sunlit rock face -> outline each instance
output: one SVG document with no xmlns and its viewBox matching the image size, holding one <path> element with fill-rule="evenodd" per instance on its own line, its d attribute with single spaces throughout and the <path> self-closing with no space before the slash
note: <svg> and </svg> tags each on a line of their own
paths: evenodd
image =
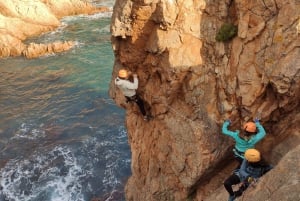
<svg viewBox="0 0 300 201">
<path fill-rule="evenodd" d="M 91 14 L 98 12 L 106 11 L 109 9 L 104 7 L 96 8 L 84 1 L 78 0 L 47 0 L 49 1 L 37 0 L 20 1 L 12 0 L 0 0 L 0 57 L 20 56 L 22 55 L 28 58 L 32 58 L 36 57 L 61 51 L 62 49 L 67 50 L 66 46 L 72 47 L 71 42 L 65 41 L 61 41 L 61 47 L 57 48 L 58 44 L 50 44 L 53 48 L 34 48 L 33 50 L 33 46 L 38 47 L 39 44 L 26 46 L 23 42 L 25 39 L 31 36 L 36 36 L 55 29 L 60 25 L 59 19 L 65 16 L 81 14 Z M 47 43 L 42 46 L 49 46 Z M 34 49 L 38 52 L 33 52 Z"/>
<path fill-rule="evenodd" d="M 290 156 L 284 156 L 290 151 L 294 154 L 298 154 L 300 122 L 299 112 L 300 88 L 300 67 L 299 30 L 300 2 L 296 0 L 262 1 L 226 0 L 197 1 L 189 0 L 146 0 L 142 1 L 116 0 L 111 25 L 113 47 L 115 55 L 115 62 L 110 91 L 111 97 L 127 111 L 126 122 L 132 155 L 132 174 L 126 185 L 126 198 L 131 201 L 150 200 L 226 200 L 228 195 L 222 185 L 224 178 L 230 174 L 234 167 L 231 149 L 234 142 L 220 132 L 223 121 L 229 117 L 232 121 L 231 130 L 241 129 L 244 122 L 259 117 L 267 132 L 267 137 L 256 146 L 274 165 L 279 164 L 273 171 L 280 172 L 280 168 Z M 113 82 L 120 68 L 126 68 L 138 74 L 139 80 L 138 94 L 145 100 L 154 118 L 148 122 L 144 120 L 135 104 L 125 103 L 124 98 Z M 237 36 L 226 42 L 218 42 L 215 38 L 220 28 L 226 22 L 238 26 Z M 284 194 L 279 198 L 266 194 L 254 200 L 280 200 Z M 289 182 L 281 182 L 276 188 L 288 190 Z M 270 183 L 277 181 L 271 175 L 260 180 Z M 285 164 L 286 171 L 293 171 L 293 167 Z M 299 188 L 299 179 L 292 182 Z M 251 200 L 250 195 L 245 193 L 245 199 Z"/>
</svg>

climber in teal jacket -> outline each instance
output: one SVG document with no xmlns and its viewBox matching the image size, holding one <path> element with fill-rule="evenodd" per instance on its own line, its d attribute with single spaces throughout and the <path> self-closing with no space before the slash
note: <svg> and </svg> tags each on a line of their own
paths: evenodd
<svg viewBox="0 0 300 201">
<path fill-rule="evenodd" d="M 240 166 L 244 158 L 244 154 L 246 150 L 250 148 L 254 148 L 256 143 L 257 143 L 264 138 L 266 134 L 265 130 L 261 124 L 260 123 L 258 118 L 255 118 L 254 122 L 247 122 L 243 127 L 243 131 L 241 132 L 237 130 L 238 131 L 232 131 L 228 130 L 228 126 L 229 126 L 231 122 L 230 120 L 226 120 L 223 124 L 222 129 L 222 133 L 231 137 L 235 140 L 235 146 L 233 150 L 235 158 L 236 158 L 239 163 L 239 167 Z"/>
</svg>

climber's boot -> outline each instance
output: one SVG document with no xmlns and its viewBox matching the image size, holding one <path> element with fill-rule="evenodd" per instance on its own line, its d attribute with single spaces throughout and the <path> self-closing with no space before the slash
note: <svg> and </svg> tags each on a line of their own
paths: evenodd
<svg viewBox="0 0 300 201">
<path fill-rule="evenodd" d="M 230 194 L 228 201 L 234 201 L 236 197 L 237 196 L 233 195 L 231 196 Z"/>
</svg>

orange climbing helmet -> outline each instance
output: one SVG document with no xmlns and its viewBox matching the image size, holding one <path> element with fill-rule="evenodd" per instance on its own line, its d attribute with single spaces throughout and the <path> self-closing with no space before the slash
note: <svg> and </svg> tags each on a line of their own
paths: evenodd
<svg viewBox="0 0 300 201">
<path fill-rule="evenodd" d="M 261 159 L 260 152 L 258 150 L 254 149 L 247 149 L 244 155 L 247 161 L 252 162 L 259 162 Z"/>
<path fill-rule="evenodd" d="M 123 78 L 127 78 L 128 76 L 128 71 L 124 69 L 120 69 L 122 70 L 119 70 L 118 77 Z"/>
<path fill-rule="evenodd" d="M 246 123 L 245 123 L 243 127 L 245 131 L 252 133 L 255 133 L 256 131 L 256 126 L 254 122 L 248 122 Z"/>
</svg>

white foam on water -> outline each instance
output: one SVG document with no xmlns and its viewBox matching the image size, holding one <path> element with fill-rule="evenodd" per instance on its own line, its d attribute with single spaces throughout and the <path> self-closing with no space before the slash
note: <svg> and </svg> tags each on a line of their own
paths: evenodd
<svg viewBox="0 0 300 201">
<path fill-rule="evenodd" d="M 101 6 L 112 7 L 115 1 L 116 0 L 90 0 L 89 2 L 97 6 Z"/>
<path fill-rule="evenodd" d="M 115 137 L 120 139 L 122 138 L 123 139 L 127 139 L 127 134 L 126 130 L 124 126 L 121 126 L 119 129 L 118 133 L 120 134 Z"/>
<path fill-rule="evenodd" d="M 45 132 L 43 128 L 43 124 L 39 125 L 37 125 L 33 123 L 22 123 L 18 129 L 17 130 L 15 136 L 12 137 L 12 139 L 24 139 L 35 140 L 40 138 L 44 138 L 45 136 Z"/>
<path fill-rule="evenodd" d="M 40 56 L 40 58 L 44 58 L 56 56 L 58 54 L 52 53 L 47 53 L 47 54 Z"/>
<path fill-rule="evenodd" d="M 70 22 L 77 20 L 81 18 L 88 20 L 91 20 L 105 18 L 110 18 L 112 15 L 112 11 L 107 11 L 109 12 L 102 12 L 96 13 L 91 15 L 83 14 L 72 16 L 67 16 L 63 18 L 62 18 L 61 22 L 63 23 L 61 24 L 68 24 Z"/>
<path fill-rule="evenodd" d="M 108 25 L 104 27 L 97 28 L 93 30 L 92 31 L 100 33 L 109 33 L 110 31 L 110 25 Z"/>
<path fill-rule="evenodd" d="M 80 17 L 91 19 L 93 20 L 94 19 L 106 18 L 110 18 L 112 16 L 113 12 L 112 13 L 112 8 L 110 8 L 108 12 L 102 12 L 96 13 L 92 15 L 83 15 Z"/>
<path fill-rule="evenodd" d="M 62 33 L 64 30 L 68 25 L 68 23 L 62 21 L 60 25 L 57 29 L 54 30 L 49 33 L 45 33 L 44 35 L 48 34 L 49 35 L 54 35 L 58 33 Z"/>
<path fill-rule="evenodd" d="M 53 35 L 54 39 L 58 33 L 59 34 L 65 32 L 65 30 L 71 22 L 76 21 L 79 19 L 92 20 L 104 18 L 109 18 L 112 16 L 112 12 L 110 10 L 109 12 L 105 12 L 97 13 L 90 15 L 84 15 L 86 14 L 71 16 L 67 16 L 63 18 L 62 18 L 60 26 L 54 30 L 50 32 L 45 33 L 40 35 L 40 37 L 45 36 L 46 36 L 45 41 L 46 42 L 50 42 L 53 40 L 52 37 Z M 105 32 L 103 31 L 109 32 L 109 27 L 105 27 L 105 29 L 104 30 L 100 29 L 101 33 Z"/>
<path fill-rule="evenodd" d="M 10 160 L 0 171 L 1 185 L 3 188 L 3 192 L 7 197 L 9 201 L 86 201 L 85 195 L 91 195 L 95 192 L 102 194 L 111 195 L 106 199 L 107 201 L 113 199 L 114 194 L 119 193 L 123 186 L 120 176 L 125 167 L 130 167 L 130 158 L 124 159 L 119 147 L 127 143 L 127 134 L 123 125 L 115 134 L 114 138 L 106 138 L 112 131 L 102 131 L 97 132 L 96 136 L 90 136 L 83 141 L 74 150 L 65 146 L 57 146 L 50 151 L 44 150 L 40 150 L 33 154 L 28 159 L 20 158 Z M 33 129 L 25 124 L 19 129 L 26 133 Z"/>
<path fill-rule="evenodd" d="M 105 187 L 105 188 L 110 187 L 114 187 L 121 184 L 121 183 L 116 176 L 115 172 L 117 171 L 117 168 L 119 168 L 118 163 L 118 161 L 112 159 L 118 158 L 117 157 L 114 152 L 110 151 L 112 152 L 107 153 L 105 157 L 108 162 L 107 161 L 106 167 L 104 173 L 104 177 L 102 181 Z"/>
<path fill-rule="evenodd" d="M 17 159 L 9 161 L 1 171 L 1 184 L 3 188 L 3 192 L 9 200 L 24 201 L 38 201 L 42 199 L 45 200 L 57 201 L 68 200 L 84 201 L 83 193 L 81 192 L 83 187 L 80 181 L 83 178 L 88 177 L 88 173 L 82 169 L 71 151 L 65 147 L 57 147 L 47 154 L 34 154 L 31 159 L 19 160 Z"/>
<path fill-rule="evenodd" d="M 113 138 L 113 140 L 106 140 L 100 141 L 96 138 L 91 138 L 83 144 L 84 146 L 89 147 L 89 157 L 95 162 L 102 162 L 105 166 L 101 183 L 103 187 L 102 191 L 112 193 L 122 186 L 122 181 L 118 178 L 118 174 L 121 168 L 126 164 L 129 166 L 131 161 L 130 158 L 126 159 L 122 159 L 120 156 L 120 151 L 115 147 L 117 143 L 114 141 L 124 141 L 125 144 L 127 141 L 123 139 L 128 137 L 124 126 L 121 126 L 116 134 Z M 100 130 L 96 132 L 100 135 L 105 135 L 105 133 Z M 99 157 L 99 153 L 101 153 L 101 157 Z"/>
<path fill-rule="evenodd" d="M 110 192 L 108 196 L 105 200 L 106 201 L 115 201 L 114 194 L 115 193 L 118 191 L 114 190 Z"/>
</svg>

